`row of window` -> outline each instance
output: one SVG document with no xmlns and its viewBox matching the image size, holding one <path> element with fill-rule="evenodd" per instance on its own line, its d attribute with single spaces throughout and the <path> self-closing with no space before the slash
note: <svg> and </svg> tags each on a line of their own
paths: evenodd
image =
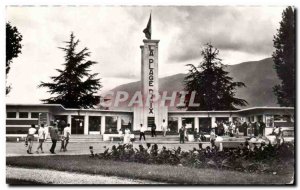
<svg viewBox="0 0 300 190">
<path fill-rule="evenodd" d="M 19 118 L 29 118 L 29 112 L 19 112 Z M 7 118 L 16 118 L 17 116 L 17 112 L 7 112 Z M 31 112 L 31 118 L 39 118 L 39 114 L 41 113 L 37 112 Z"/>
</svg>

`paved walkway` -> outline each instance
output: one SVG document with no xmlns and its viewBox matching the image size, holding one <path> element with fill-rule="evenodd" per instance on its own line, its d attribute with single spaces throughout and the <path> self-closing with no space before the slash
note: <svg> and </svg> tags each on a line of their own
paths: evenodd
<svg viewBox="0 0 300 190">
<path fill-rule="evenodd" d="M 93 175 L 88 174 L 74 173 L 58 171 L 53 170 L 41 169 L 31 169 L 15 167 L 6 167 L 6 178 L 14 179 L 31 181 L 40 183 L 45 184 L 98 184 L 162 184 L 164 183 L 146 180 L 137 180 L 128 178 L 111 176 Z"/>
<path fill-rule="evenodd" d="M 71 155 L 90 154 L 89 147 L 89 146 L 93 146 L 94 150 L 94 153 L 102 153 L 106 150 L 104 149 L 110 148 L 114 145 L 118 145 L 118 143 L 116 142 L 108 142 L 90 143 L 86 142 L 78 143 L 69 143 L 67 149 L 69 150 L 66 152 L 60 152 L 60 146 L 61 146 L 60 142 L 58 142 L 55 150 L 56 154 L 61 155 Z M 54 155 L 49 152 L 49 150 L 52 144 L 49 140 L 43 144 L 43 148 L 45 153 L 38 153 L 40 154 L 35 153 L 38 143 L 34 141 L 33 149 L 32 149 L 34 154 L 27 154 L 27 147 L 24 146 L 24 142 L 6 142 L 6 156 L 40 156 L 44 155 L 45 156 Z M 198 143 L 188 144 L 181 144 L 177 143 L 179 144 L 158 144 L 158 148 L 160 149 L 164 146 L 167 148 L 171 149 L 176 148 L 180 146 L 183 150 L 190 150 L 194 148 L 194 147 L 198 149 L 199 147 Z M 133 144 L 136 149 L 141 143 L 146 149 L 146 142 L 136 142 Z"/>
</svg>

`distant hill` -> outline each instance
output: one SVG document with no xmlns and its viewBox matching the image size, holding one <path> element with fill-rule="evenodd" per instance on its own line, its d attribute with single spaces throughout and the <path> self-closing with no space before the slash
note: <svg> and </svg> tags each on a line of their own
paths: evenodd
<svg viewBox="0 0 300 190">
<path fill-rule="evenodd" d="M 272 87 L 280 82 L 274 69 L 273 68 L 273 62 L 271 58 L 267 58 L 259 61 L 255 61 L 245 62 L 239 64 L 226 66 L 226 69 L 234 79 L 234 81 L 238 81 L 246 83 L 246 88 L 242 88 L 238 89 L 237 93 L 237 97 L 242 98 L 248 101 L 249 105 L 243 108 L 258 106 L 278 106 L 276 98 L 272 90 Z M 179 73 L 175 75 L 159 78 L 159 91 L 166 91 L 170 92 L 183 90 L 184 86 L 183 81 L 186 74 Z M 138 82 L 134 82 L 121 85 L 111 90 L 112 92 L 121 91 L 127 91 L 131 97 L 135 91 L 140 91 L 141 81 L 136 81 Z"/>
</svg>

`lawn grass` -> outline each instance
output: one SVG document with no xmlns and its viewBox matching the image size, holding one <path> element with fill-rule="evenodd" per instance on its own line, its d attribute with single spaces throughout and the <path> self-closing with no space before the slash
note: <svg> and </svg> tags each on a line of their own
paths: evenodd
<svg viewBox="0 0 300 190">
<path fill-rule="evenodd" d="M 280 175 L 267 174 L 245 173 L 243 172 L 214 169 L 201 169 L 167 165 L 152 165 L 137 163 L 115 161 L 98 159 L 99 158 L 91 158 L 87 155 L 56 155 L 54 156 L 40 156 L 8 157 L 6 159 L 6 166 L 13 166 L 31 168 L 40 168 L 82 173 L 93 174 L 98 174 L 110 176 L 117 176 L 138 179 L 144 179 L 169 183 L 186 184 L 262 184 L 290 184 L 294 175 L 292 170 Z"/>
</svg>

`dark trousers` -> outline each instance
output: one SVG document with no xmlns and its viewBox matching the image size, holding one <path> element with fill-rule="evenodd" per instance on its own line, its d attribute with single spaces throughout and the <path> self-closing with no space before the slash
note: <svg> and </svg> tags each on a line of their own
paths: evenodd
<svg viewBox="0 0 300 190">
<path fill-rule="evenodd" d="M 57 141 L 57 140 L 52 139 L 52 145 L 50 151 L 50 152 L 54 152 L 55 150 L 56 145 Z"/>
<path fill-rule="evenodd" d="M 151 130 L 151 134 L 153 138 L 155 136 L 156 138 L 156 131 L 155 130 Z"/>
<path fill-rule="evenodd" d="M 141 132 L 140 133 L 140 140 L 141 140 L 143 136 L 144 140 L 145 142 L 145 133 Z"/>
<path fill-rule="evenodd" d="M 180 135 L 180 144 L 181 142 L 184 143 L 184 135 Z"/>
</svg>

